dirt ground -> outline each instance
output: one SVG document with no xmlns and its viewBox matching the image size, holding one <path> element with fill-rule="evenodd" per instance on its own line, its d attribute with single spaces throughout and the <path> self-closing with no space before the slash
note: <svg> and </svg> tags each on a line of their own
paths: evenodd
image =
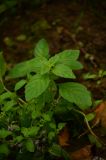
<svg viewBox="0 0 106 160">
<path fill-rule="evenodd" d="M 46 38 L 50 46 L 50 51 L 52 55 L 57 53 L 65 49 L 80 49 L 80 60 L 84 66 L 84 67 L 81 71 L 77 71 L 76 73 L 78 77 L 78 81 L 85 84 L 91 92 L 93 98 L 97 100 L 101 99 L 106 100 L 106 76 L 102 77 L 102 76 L 98 77 L 95 79 L 85 80 L 83 76 L 88 73 L 96 74 L 97 75 L 100 70 L 106 71 L 106 3 L 100 3 L 100 5 L 94 6 L 90 4 L 81 3 L 77 3 L 72 1 L 54 1 L 50 3 L 46 3 L 38 7 L 28 8 L 22 8 L 14 14 L 8 11 L 1 16 L 0 29 L 0 48 L 3 52 L 7 62 L 10 67 L 17 63 L 30 58 L 33 56 L 33 49 L 37 41 L 41 38 Z M 104 153 L 103 149 L 100 154 Z M 103 158 L 105 158 L 106 154 Z"/>
</svg>

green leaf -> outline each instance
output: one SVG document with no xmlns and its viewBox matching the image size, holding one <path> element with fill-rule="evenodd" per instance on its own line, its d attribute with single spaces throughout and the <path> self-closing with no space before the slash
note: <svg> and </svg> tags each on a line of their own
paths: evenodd
<svg viewBox="0 0 106 160">
<path fill-rule="evenodd" d="M 71 160 L 70 156 L 68 154 L 65 150 L 61 148 L 62 147 L 56 144 L 53 144 L 51 148 L 49 150 L 50 154 L 51 154 L 57 157 L 64 157 L 64 160 Z"/>
<path fill-rule="evenodd" d="M 49 58 L 49 49 L 47 41 L 45 39 L 41 39 L 37 44 L 34 50 L 34 55 L 37 57 L 42 57 Z"/>
<path fill-rule="evenodd" d="M 11 132 L 7 130 L 3 129 L 0 129 L 0 138 L 4 138 L 3 139 L 12 134 L 11 133 Z"/>
<path fill-rule="evenodd" d="M 58 126 L 57 131 L 58 133 L 65 127 L 66 123 L 59 123 Z"/>
<path fill-rule="evenodd" d="M 18 143 L 23 142 L 21 141 L 25 138 L 24 137 L 20 135 L 21 136 L 16 136 L 14 140 L 14 142 Z"/>
<path fill-rule="evenodd" d="M 66 83 L 60 84 L 59 87 L 59 91 L 61 96 L 68 101 L 72 103 L 74 103 L 80 108 L 83 110 L 89 108 L 92 104 L 90 92 L 86 89 L 86 87 L 81 84 L 73 82 L 68 82 Z"/>
<path fill-rule="evenodd" d="M 28 83 L 25 88 L 25 97 L 27 101 L 29 101 L 33 99 L 33 98 L 37 98 L 39 96 L 46 90 L 49 85 L 49 83 L 50 81 L 48 76 L 46 75 L 41 75 L 43 76 L 39 75 L 36 75 L 32 77 L 32 78 Z"/>
<path fill-rule="evenodd" d="M 31 114 L 32 119 L 36 119 L 36 118 L 41 116 L 41 112 L 38 110 L 34 110 Z"/>
<path fill-rule="evenodd" d="M 83 78 L 86 80 L 90 79 L 94 79 L 98 77 L 97 76 L 96 74 L 87 73 L 83 75 Z"/>
<path fill-rule="evenodd" d="M 42 60 L 41 61 L 41 63 L 39 69 L 39 73 L 42 75 L 49 72 L 51 68 L 51 67 L 48 60 L 46 58 L 42 57 L 38 59 Z"/>
<path fill-rule="evenodd" d="M 16 83 L 15 87 L 15 91 L 17 91 L 21 88 L 26 84 L 26 80 L 20 80 L 20 81 Z"/>
<path fill-rule="evenodd" d="M 53 66 L 58 63 L 59 59 L 59 54 L 57 54 L 55 55 L 49 59 L 49 62 L 51 66 Z"/>
<path fill-rule="evenodd" d="M 103 77 L 106 76 L 106 71 L 103 71 L 102 75 Z"/>
<path fill-rule="evenodd" d="M 27 128 L 23 127 L 21 130 L 21 131 L 25 137 L 34 137 L 38 134 L 39 128 L 40 127 L 35 126 L 33 127 Z"/>
<path fill-rule="evenodd" d="M 50 113 L 46 114 L 46 112 L 43 116 L 44 121 L 46 122 L 50 122 L 51 120 L 51 113 L 49 114 Z"/>
<path fill-rule="evenodd" d="M 58 54 L 60 58 L 61 63 L 62 62 L 66 62 L 67 64 L 67 61 L 71 61 L 69 60 L 73 61 L 77 60 L 79 56 L 80 51 L 78 50 L 65 50 L 63 51 Z"/>
<path fill-rule="evenodd" d="M 80 62 L 76 61 L 69 61 L 71 62 L 67 62 L 67 65 L 73 70 L 78 70 L 83 68 L 83 66 Z"/>
<path fill-rule="evenodd" d="M 16 97 L 16 94 L 8 91 L 9 92 L 6 92 L 0 95 L 0 103 L 2 103 L 2 101 L 9 98 L 12 99 Z"/>
<path fill-rule="evenodd" d="M 2 52 L 0 52 L 0 78 L 1 80 L 4 75 L 6 71 L 6 65 Z"/>
<path fill-rule="evenodd" d="M 57 87 L 54 81 L 50 81 L 49 87 L 47 88 L 45 92 L 41 95 L 42 99 L 44 99 L 44 102 L 49 103 L 53 101 L 55 96 L 57 92 Z"/>
<path fill-rule="evenodd" d="M 35 67 L 34 66 L 36 62 L 36 59 L 35 58 L 33 59 L 19 63 L 14 66 L 10 71 L 9 76 L 12 78 L 24 77 L 25 76 L 29 73 L 33 71 L 35 71 Z"/>
<path fill-rule="evenodd" d="M 33 141 L 30 139 L 25 142 L 26 149 L 30 152 L 34 152 L 35 148 Z"/>
<path fill-rule="evenodd" d="M 77 60 L 79 56 L 79 50 L 66 50 L 62 52 L 57 54 L 49 59 L 49 61 L 51 65 L 51 66 L 55 66 L 57 64 L 62 64 L 66 65 L 70 67 L 70 69 L 75 70 L 82 69 L 83 67 L 83 65 L 79 62 Z"/>
<path fill-rule="evenodd" d="M 3 154 L 8 155 L 9 153 L 8 145 L 6 144 L 1 144 L 0 147 L 0 154 Z"/>
<path fill-rule="evenodd" d="M 55 144 L 49 149 L 50 154 L 51 154 L 57 157 L 61 157 L 62 155 L 62 149 L 59 145 Z"/>
<path fill-rule="evenodd" d="M 50 141 L 50 142 L 55 138 L 56 134 L 55 132 L 51 131 L 48 133 L 48 138 Z"/>
<path fill-rule="evenodd" d="M 23 62 L 20 63 L 15 65 L 11 70 L 9 74 L 10 77 L 13 78 L 23 77 L 32 72 L 43 74 L 47 73 L 47 71 L 48 73 L 50 69 L 48 64 L 48 60 L 44 57 L 36 57 L 38 58 L 34 58 L 30 60 Z"/>
<path fill-rule="evenodd" d="M 0 80 L 0 93 L 1 95 L 4 90 L 4 86 L 2 82 Z"/>
<path fill-rule="evenodd" d="M 24 77 L 25 76 L 29 73 L 32 72 L 36 72 L 37 69 L 38 71 L 38 69 L 41 64 L 41 61 L 39 65 L 39 60 L 35 58 L 33 58 L 33 59 L 19 63 L 14 66 L 10 71 L 9 76 L 12 78 Z"/>
<path fill-rule="evenodd" d="M 13 100 L 9 100 L 11 101 L 8 101 L 5 103 L 3 109 L 2 107 L 2 111 L 5 111 L 6 112 L 12 109 L 12 108 L 18 103 Z"/>
<path fill-rule="evenodd" d="M 91 121 L 95 118 L 95 114 L 94 113 L 90 113 L 86 115 L 86 117 L 87 121 Z"/>
<path fill-rule="evenodd" d="M 28 128 L 29 130 L 29 134 L 28 132 L 29 136 L 35 137 L 38 133 L 39 129 L 39 127 L 35 126 L 33 127 Z"/>
<path fill-rule="evenodd" d="M 25 137 L 29 137 L 29 132 L 28 128 L 23 127 L 21 130 L 21 132 L 24 136 Z"/>
<path fill-rule="evenodd" d="M 63 64 L 58 64 L 53 68 L 52 72 L 56 75 L 61 77 L 75 79 L 76 78 L 74 74 L 71 69 L 67 66 Z"/>
<path fill-rule="evenodd" d="M 91 143 L 96 145 L 96 147 L 101 148 L 102 147 L 102 143 L 100 143 L 98 139 L 94 136 L 90 134 L 89 133 L 88 137 Z"/>
</svg>

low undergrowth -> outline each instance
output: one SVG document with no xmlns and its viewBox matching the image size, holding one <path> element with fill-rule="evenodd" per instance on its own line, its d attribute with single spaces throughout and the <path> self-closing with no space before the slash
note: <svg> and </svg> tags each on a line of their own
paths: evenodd
<svg viewBox="0 0 106 160">
<path fill-rule="evenodd" d="M 0 53 L 0 160 L 9 159 L 14 159 L 18 160 L 23 159 L 31 159 L 33 160 L 37 158 L 39 160 L 52 159 L 56 156 L 58 157 L 62 157 L 66 160 L 70 159 L 66 151 L 59 145 L 58 140 L 58 135 L 65 125 L 66 125 L 67 121 L 72 121 L 71 126 L 73 129 L 73 134 L 79 135 L 77 128 L 83 128 L 83 126 L 80 126 L 80 121 L 86 123 L 89 131 L 92 135 L 96 137 L 89 125 L 89 121 L 94 118 L 94 114 L 84 114 L 84 111 L 88 109 L 92 106 L 92 101 L 91 94 L 86 87 L 81 84 L 76 82 L 76 76 L 73 71 L 81 69 L 83 66 L 78 60 L 79 54 L 79 50 L 66 50 L 59 53 L 51 57 L 49 53 L 49 49 L 48 44 L 45 39 L 41 39 L 37 44 L 34 50 L 34 58 L 20 63 L 15 65 L 9 72 L 7 69 L 6 64 L 2 53 Z M 15 79 L 15 84 L 10 91 L 7 86 L 7 79 L 13 83 L 13 79 Z M 60 82 L 64 79 L 68 79 L 68 82 Z M 78 125 L 73 125 L 76 123 Z"/>
</svg>

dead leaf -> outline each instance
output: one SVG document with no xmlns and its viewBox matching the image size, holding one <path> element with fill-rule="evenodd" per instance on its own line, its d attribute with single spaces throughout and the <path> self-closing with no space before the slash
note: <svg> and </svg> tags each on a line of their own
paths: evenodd
<svg viewBox="0 0 106 160">
<path fill-rule="evenodd" d="M 99 105 L 98 105 L 94 111 L 96 114 L 95 118 L 93 122 L 93 126 L 94 124 L 95 126 L 99 124 L 104 128 L 106 128 L 106 101 L 104 102 L 103 102 Z"/>
<path fill-rule="evenodd" d="M 69 134 L 68 127 L 66 125 L 59 134 L 58 137 L 58 141 L 60 146 L 64 147 L 69 146 L 69 141 L 70 135 Z"/>
<path fill-rule="evenodd" d="M 92 158 L 91 146 L 92 147 L 91 145 L 88 145 L 78 150 L 71 153 L 70 152 L 70 157 L 74 160 L 91 160 Z"/>
</svg>

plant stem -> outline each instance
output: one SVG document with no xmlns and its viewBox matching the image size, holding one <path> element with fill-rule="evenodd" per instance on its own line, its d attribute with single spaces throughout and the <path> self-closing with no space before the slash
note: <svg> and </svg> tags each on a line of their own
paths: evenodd
<svg viewBox="0 0 106 160">
<path fill-rule="evenodd" d="M 80 114 L 84 117 L 87 127 L 89 131 L 99 142 L 103 144 L 103 142 L 99 139 L 100 138 L 95 135 L 97 134 L 95 134 L 90 126 L 85 114 L 83 112 L 76 109 L 73 109 L 74 111 Z"/>
</svg>

